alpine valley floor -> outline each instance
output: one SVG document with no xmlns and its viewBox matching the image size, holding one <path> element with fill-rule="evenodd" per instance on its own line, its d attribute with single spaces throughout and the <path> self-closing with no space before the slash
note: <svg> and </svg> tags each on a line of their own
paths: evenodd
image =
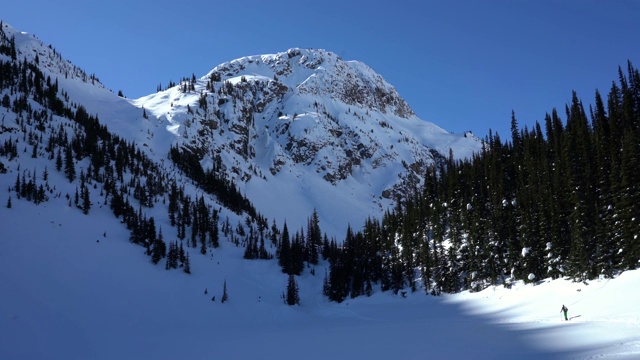
<svg viewBox="0 0 640 360">
<path fill-rule="evenodd" d="M 226 242 L 211 255 L 192 254 L 192 275 L 150 264 L 142 248 L 129 243 L 127 230 L 107 209 L 93 208 L 91 218 L 57 201 L 36 206 L 25 201 L 14 201 L 11 209 L 0 207 L 1 234 L 0 239 L 0 359 L 252 359 L 460 359 L 473 358 L 510 359 L 566 358 L 571 359 L 628 359 L 640 357 L 640 312 L 637 307 L 640 291 L 640 271 L 625 272 L 615 279 L 576 283 L 565 280 L 543 280 L 536 284 L 516 284 L 510 289 L 495 287 L 476 293 L 467 292 L 439 297 L 425 296 L 422 291 L 401 296 L 377 291 L 370 297 L 351 299 L 339 304 L 330 302 L 321 295 L 323 271 L 318 268 L 315 277 L 307 271 L 299 278 L 301 305 L 291 307 L 284 304 L 281 295 L 286 290 L 287 276 L 279 271 L 276 261 L 242 260 L 242 249 Z M 229 300 L 223 305 L 220 301 L 225 280 L 228 286 Z M 572 321 L 564 321 L 560 309 L 565 303 Z"/>
</svg>

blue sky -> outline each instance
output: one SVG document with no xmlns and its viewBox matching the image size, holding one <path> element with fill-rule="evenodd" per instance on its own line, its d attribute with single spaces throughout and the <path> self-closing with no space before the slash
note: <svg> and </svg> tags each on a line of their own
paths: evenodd
<svg viewBox="0 0 640 360">
<path fill-rule="evenodd" d="M 108 88 L 134 98 L 154 92 L 157 86 L 192 74 L 201 77 L 218 64 L 247 55 L 281 52 L 293 47 L 320 48 L 335 52 L 346 60 L 358 60 L 370 66 L 398 90 L 421 119 L 433 122 L 452 132 L 471 130 L 480 137 L 486 136 L 490 128 L 508 139 L 511 111 L 515 111 L 520 125 L 532 126 L 555 106 L 562 115 L 574 89 L 586 105 L 592 102 L 596 88 L 606 95 L 617 76 L 617 67 L 629 61 L 640 68 L 640 0 L 568 0 L 546 1 L 511 0 L 475 1 L 376 1 L 273 1 L 242 0 L 122 1 L 28 0 L 3 3 L 0 18 L 19 30 L 32 33 L 89 73 L 95 73 Z"/>
</svg>

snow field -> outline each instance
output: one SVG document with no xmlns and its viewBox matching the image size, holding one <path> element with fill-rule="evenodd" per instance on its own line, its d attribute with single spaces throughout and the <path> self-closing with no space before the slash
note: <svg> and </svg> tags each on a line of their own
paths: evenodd
<svg viewBox="0 0 640 360">
<path fill-rule="evenodd" d="M 349 299 L 340 304 L 328 302 L 321 294 L 324 269 L 318 265 L 315 277 L 306 272 L 296 280 L 300 286 L 301 306 L 288 307 L 279 296 L 285 291 L 287 276 L 279 272 L 275 261 L 242 260 L 242 249 L 223 240 L 221 248 L 208 255 L 191 252 L 193 275 L 187 275 L 178 270 L 164 271 L 163 262 L 153 267 L 141 247 L 129 243 L 127 231 L 107 209 L 93 208 L 91 216 L 82 215 L 80 211 L 51 201 L 38 206 L 16 199 L 11 210 L 1 206 L 0 279 L 4 293 L 0 300 L 0 359 L 145 358 L 274 358 L 337 359 L 356 357 L 376 359 L 477 358 L 510 359 L 564 358 L 581 359 L 598 357 L 620 359 L 637 357 L 640 353 L 640 314 L 636 307 L 640 271 L 625 272 L 615 279 L 594 281 L 586 285 L 565 280 L 543 280 L 536 285 L 517 283 L 510 289 L 497 287 L 478 292 L 432 297 L 419 292 L 403 296 L 376 291 L 372 297 Z M 563 303 L 569 307 L 570 322 L 561 321 L 560 307 Z M 221 305 L 222 285 L 226 279 L 230 301 Z"/>
</svg>

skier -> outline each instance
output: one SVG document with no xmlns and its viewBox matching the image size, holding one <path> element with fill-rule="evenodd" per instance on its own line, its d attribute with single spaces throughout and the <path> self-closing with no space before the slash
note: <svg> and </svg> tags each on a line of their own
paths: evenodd
<svg viewBox="0 0 640 360">
<path fill-rule="evenodd" d="M 561 307 L 561 312 L 563 312 L 564 313 L 565 321 L 568 321 L 567 312 L 568 312 L 568 308 L 563 304 L 562 309 Z"/>
</svg>

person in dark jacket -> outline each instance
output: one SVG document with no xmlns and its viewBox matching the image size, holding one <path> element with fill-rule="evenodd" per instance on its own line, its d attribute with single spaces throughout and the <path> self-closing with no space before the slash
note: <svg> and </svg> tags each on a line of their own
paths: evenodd
<svg viewBox="0 0 640 360">
<path fill-rule="evenodd" d="M 565 313 L 564 314 L 565 320 L 568 321 L 568 315 L 567 317 L 568 309 L 564 304 L 561 309 L 561 312 Z"/>
</svg>

